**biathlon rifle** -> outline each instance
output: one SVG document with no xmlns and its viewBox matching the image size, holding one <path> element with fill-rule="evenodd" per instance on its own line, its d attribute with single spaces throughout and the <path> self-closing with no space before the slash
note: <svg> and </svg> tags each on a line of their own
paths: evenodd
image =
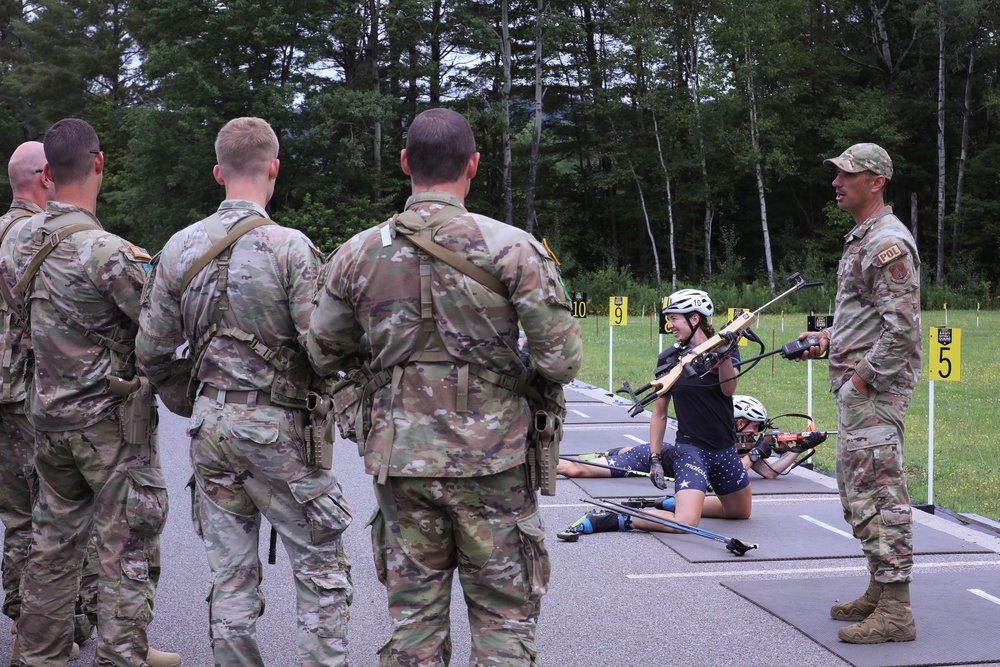
<svg viewBox="0 0 1000 667">
<path fill-rule="evenodd" d="M 678 348 L 675 362 L 670 365 L 674 355 L 668 355 L 668 363 L 658 368 L 653 380 L 634 392 L 626 380 L 616 393 L 625 393 L 632 399 L 633 405 L 628 413 L 633 417 L 642 412 L 646 405 L 667 394 L 682 375 L 696 375 L 695 367 L 713 360 L 715 350 L 723 346 L 735 345 L 759 314 L 772 305 L 790 294 L 803 288 L 821 286 L 820 282 L 809 283 L 804 280 L 798 271 L 786 279 L 794 285 L 753 312 L 742 312 L 717 333 L 693 348 Z M 651 393 L 641 398 L 639 396 L 655 388 Z"/>
<path fill-rule="evenodd" d="M 779 454 L 795 451 L 801 452 L 815 447 L 825 442 L 828 436 L 835 435 L 838 431 L 821 431 L 791 432 L 787 433 L 772 431 L 760 434 L 758 441 L 762 441 L 770 445 L 773 451 Z"/>
</svg>

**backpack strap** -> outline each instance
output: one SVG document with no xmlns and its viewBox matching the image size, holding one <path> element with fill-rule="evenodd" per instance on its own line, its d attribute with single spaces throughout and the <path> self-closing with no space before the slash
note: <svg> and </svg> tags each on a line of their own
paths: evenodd
<svg viewBox="0 0 1000 667">
<path fill-rule="evenodd" d="M 273 220 L 252 214 L 243 218 L 222 238 L 213 244 L 208 251 L 195 262 L 184 274 L 180 289 L 182 296 L 192 279 L 220 254 L 229 248 L 241 237 L 248 232 L 261 226 L 273 224 Z"/>
<path fill-rule="evenodd" d="M 509 300 L 509 292 L 504 284 L 497 278 L 456 253 L 436 243 L 432 239 L 402 230 L 395 224 L 396 220 L 423 222 L 419 215 L 412 211 L 408 210 L 395 216 L 389 223 L 392 228 L 413 244 L 462 273 L 477 281 L 485 287 Z M 453 211 L 461 211 L 455 207 L 446 206 L 434 214 L 429 221 L 429 227 L 433 228 L 437 226 L 435 218 L 444 213 L 447 217 L 443 222 L 457 216 Z"/>
<path fill-rule="evenodd" d="M 52 232 L 29 262 L 24 273 L 11 290 L 11 296 L 21 299 L 28 285 L 34 278 L 40 267 L 47 257 L 62 240 L 79 231 L 92 230 L 102 230 L 100 226 L 92 222 L 81 222 L 65 226 Z"/>
</svg>

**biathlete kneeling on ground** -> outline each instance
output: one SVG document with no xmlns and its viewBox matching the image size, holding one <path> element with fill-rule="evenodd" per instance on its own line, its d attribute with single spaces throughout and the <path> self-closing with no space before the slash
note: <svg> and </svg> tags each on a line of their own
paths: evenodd
<svg viewBox="0 0 1000 667">
<path fill-rule="evenodd" d="M 733 395 L 734 422 L 737 433 L 736 445 L 744 468 L 755 472 L 765 479 L 775 479 L 791 467 L 803 451 L 810 447 L 794 447 L 785 451 L 778 460 L 770 460 L 773 442 L 759 434 L 767 427 L 767 413 L 763 404 L 754 397 L 743 395 Z M 577 460 L 560 459 L 557 466 L 557 473 L 570 478 L 586 478 L 648 476 L 650 468 L 649 461 L 650 446 L 648 442 L 636 445 L 616 448 L 594 455 L 578 455 Z M 661 451 L 661 460 L 665 476 L 669 479 L 674 479 L 674 442 L 664 442 Z M 703 512 L 704 517 L 712 515 Z"/>
<path fill-rule="evenodd" d="M 737 372 L 733 364 L 733 357 L 739 358 L 735 341 L 717 364 L 709 368 L 701 368 L 693 375 L 682 374 L 667 394 L 656 399 L 650 425 L 649 471 L 651 482 L 660 489 L 666 489 L 666 472 L 661 455 L 670 402 L 673 398 L 677 422 L 677 435 L 673 455 L 673 471 L 675 482 L 674 507 L 668 511 L 665 501 L 647 511 L 652 514 L 696 527 L 702 516 L 731 519 L 748 519 L 751 513 L 752 501 L 749 477 L 737 449 L 737 432 L 733 418 L 735 411 L 733 398 L 737 383 Z M 666 315 L 668 328 L 675 337 L 680 348 L 695 347 L 716 334 L 708 319 L 714 313 L 714 305 L 706 292 L 686 288 L 672 294 L 662 312 Z M 602 510 L 589 513 L 571 526 L 567 533 L 581 533 L 636 529 L 666 532 L 680 532 L 657 523 Z M 661 354 L 656 367 L 661 367 L 676 350 L 668 349 Z M 717 495 L 711 498 L 706 497 L 709 484 Z"/>
</svg>

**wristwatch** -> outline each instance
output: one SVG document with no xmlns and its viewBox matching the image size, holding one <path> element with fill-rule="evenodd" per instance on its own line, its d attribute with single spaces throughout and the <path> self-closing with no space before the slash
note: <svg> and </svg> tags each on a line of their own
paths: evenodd
<svg viewBox="0 0 1000 667">
<path fill-rule="evenodd" d="M 760 458 L 760 451 L 755 447 L 748 451 L 747 455 L 752 463 L 757 462 Z"/>
</svg>

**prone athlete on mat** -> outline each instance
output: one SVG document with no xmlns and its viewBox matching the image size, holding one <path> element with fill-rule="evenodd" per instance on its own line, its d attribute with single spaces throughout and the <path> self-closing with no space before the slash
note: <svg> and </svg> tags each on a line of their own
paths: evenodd
<svg viewBox="0 0 1000 667">
<path fill-rule="evenodd" d="M 754 397 L 742 395 L 733 395 L 734 417 L 737 434 L 736 445 L 745 470 L 752 470 L 765 479 L 774 479 L 793 466 L 800 453 L 812 447 L 795 446 L 787 450 L 776 460 L 770 462 L 773 442 L 759 434 L 767 428 L 767 413 L 763 405 Z M 649 461 L 650 446 L 648 442 L 636 445 L 615 448 L 597 455 L 580 455 L 577 461 L 564 458 L 560 459 L 557 466 L 557 473 L 569 478 L 587 478 L 648 476 L 650 468 Z M 665 477 L 674 479 L 674 443 L 665 441 L 660 454 Z"/>
</svg>

